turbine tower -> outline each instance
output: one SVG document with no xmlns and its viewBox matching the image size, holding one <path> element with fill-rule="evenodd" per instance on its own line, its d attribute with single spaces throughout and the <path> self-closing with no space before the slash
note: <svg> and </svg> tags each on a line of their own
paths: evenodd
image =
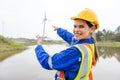
<svg viewBox="0 0 120 80">
<path fill-rule="evenodd" d="M 47 19 L 46 16 L 46 12 L 44 12 L 43 24 L 44 24 L 43 28 L 43 32 L 42 37 L 46 37 L 44 36 L 45 32 L 46 23 Z"/>
</svg>

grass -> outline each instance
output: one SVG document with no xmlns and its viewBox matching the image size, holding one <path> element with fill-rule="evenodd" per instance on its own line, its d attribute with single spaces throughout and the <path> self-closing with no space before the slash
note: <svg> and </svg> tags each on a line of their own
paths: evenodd
<svg viewBox="0 0 120 80">
<path fill-rule="evenodd" d="M 22 48 L 20 48 L 22 49 L 18 48 L 13 49 L 15 48 L 11 49 L 10 49 L 0 52 L 0 61 L 1 61 L 7 58 L 20 52 L 26 49 Z"/>
<path fill-rule="evenodd" d="M 105 42 L 97 42 L 97 46 L 103 47 L 101 46 L 106 47 L 120 47 L 120 42 L 107 41 L 103 41 Z"/>
<path fill-rule="evenodd" d="M 18 53 L 26 49 L 26 47 L 25 46 L 21 44 L 11 40 L 8 38 L 6 38 L 2 36 L 0 36 L 0 61 L 4 60 L 4 59 L 8 58 L 8 57 Z"/>
</svg>

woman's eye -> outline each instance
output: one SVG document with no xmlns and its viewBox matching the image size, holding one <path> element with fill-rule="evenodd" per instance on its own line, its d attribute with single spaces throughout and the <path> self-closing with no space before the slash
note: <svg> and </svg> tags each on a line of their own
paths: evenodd
<svg viewBox="0 0 120 80">
<path fill-rule="evenodd" d="M 74 25 L 74 28 L 78 28 L 76 27 L 80 28 L 84 28 L 84 25 Z"/>
<path fill-rule="evenodd" d="M 74 25 L 74 29 L 75 28 L 78 26 Z"/>
<path fill-rule="evenodd" d="M 80 28 L 84 28 L 84 26 L 82 25 L 77 26 Z"/>
</svg>

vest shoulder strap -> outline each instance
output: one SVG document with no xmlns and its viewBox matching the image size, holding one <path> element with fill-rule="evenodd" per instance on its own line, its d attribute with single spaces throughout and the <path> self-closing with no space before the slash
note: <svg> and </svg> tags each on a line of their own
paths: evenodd
<svg viewBox="0 0 120 80">
<path fill-rule="evenodd" d="M 82 57 L 81 58 L 81 62 L 79 70 L 77 75 L 74 80 L 87 80 L 90 73 L 92 61 L 92 51 L 87 47 L 83 44 L 79 44 L 74 46 L 80 51 Z"/>
</svg>

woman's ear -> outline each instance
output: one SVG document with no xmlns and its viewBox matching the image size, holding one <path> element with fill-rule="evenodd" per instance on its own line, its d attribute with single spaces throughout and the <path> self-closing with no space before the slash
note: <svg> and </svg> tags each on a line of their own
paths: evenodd
<svg viewBox="0 0 120 80">
<path fill-rule="evenodd" d="M 90 29 L 92 30 L 90 32 L 91 34 L 95 31 L 96 27 L 94 24 Z"/>
</svg>

